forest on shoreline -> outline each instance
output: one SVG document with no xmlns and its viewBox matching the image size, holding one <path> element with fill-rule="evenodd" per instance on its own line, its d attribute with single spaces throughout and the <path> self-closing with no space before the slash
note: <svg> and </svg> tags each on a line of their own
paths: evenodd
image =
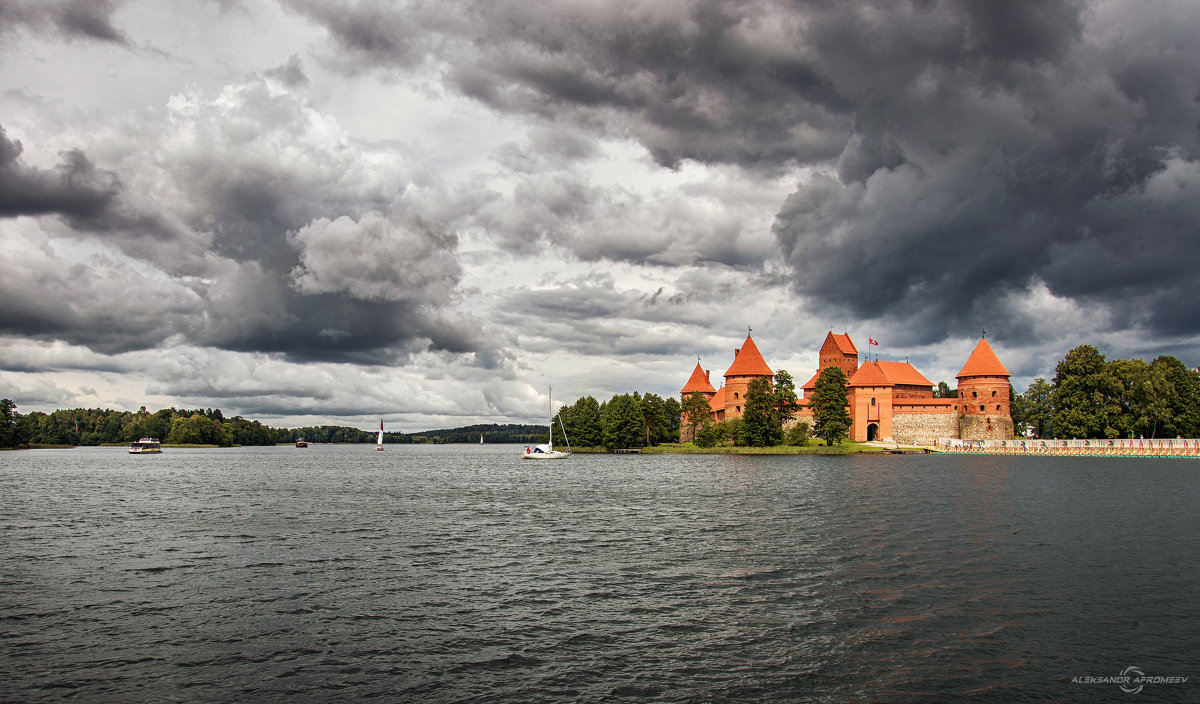
<svg viewBox="0 0 1200 704">
<path fill-rule="evenodd" d="M 314 443 L 375 443 L 377 431 L 330 425 L 289 428 L 276 428 L 238 416 L 226 418 L 220 409 L 186 409 L 168 408 L 149 413 L 143 406 L 138 412 L 80 408 L 20 414 L 15 403 L 8 399 L 0 399 L 4 417 L 0 427 L 0 447 L 123 445 L 144 437 L 156 438 L 169 445 L 262 446 L 295 443 L 299 438 Z M 481 436 L 486 443 L 537 443 L 546 441 L 547 431 L 544 425 L 512 424 L 479 424 L 452 429 L 432 430 L 413 433 L 384 432 L 386 444 L 432 444 L 478 442 Z"/>
</svg>

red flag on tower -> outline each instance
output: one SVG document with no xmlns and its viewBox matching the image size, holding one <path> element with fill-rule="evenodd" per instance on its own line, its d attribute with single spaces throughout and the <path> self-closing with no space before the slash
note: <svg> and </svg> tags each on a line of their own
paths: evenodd
<svg viewBox="0 0 1200 704">
<path fill-rule="evenodd" d="M 877 341 L 872 338 L 869 338 L 869 344 L 872 345 L 878 346 L 879 344 Z"/>
</svg>

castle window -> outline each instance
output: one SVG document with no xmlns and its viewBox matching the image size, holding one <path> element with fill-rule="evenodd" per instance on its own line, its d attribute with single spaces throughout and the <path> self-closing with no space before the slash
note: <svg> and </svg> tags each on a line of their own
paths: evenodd
<svg viewBox="0 0 1200 704">
<path fill-rule="evenodd" d="M 992 393 L 992 397 L 996 397 L 997 395 L 997 391 L 993 390 Z"/>
<path fill-rule="evenodd" d="M 973 397 L 978 397 L 978 393 L 973 391 L 972 394 Z"/>
<path fill-rule="evenodd" d="M 739 398 L 739 394 L 736 392 L 734 392 L 734 396 L 735 400 Z"/>
<path fill-rule="evenodd" d="M 871 401 L 871 406 L 875 406 L 876 404 L 876 398 L 872 398 Z"/>
<path fill-rule="evenodd" d="M 997 404 L 996 409 L 998 411 L 1002 410 L 1001 409 L 1001 405 L 999 404 Z"/>
<path fill-rule="evenodd" d="M 980 406 L 980 410 L 981 412 L 985 411 L 985 406 L 981 404 Z"/>
</svg>

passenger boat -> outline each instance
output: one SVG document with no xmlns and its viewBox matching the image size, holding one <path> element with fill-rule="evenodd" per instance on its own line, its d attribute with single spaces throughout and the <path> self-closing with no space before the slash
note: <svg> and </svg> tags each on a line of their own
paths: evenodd
<svg viewBox="0 0 1200 704">
<path fill-rule="evenodd" d="M 298 438 L 295 444 L 296 448 L 307 448 L 309 443 L 302 438 Z"/>
<path fill-rule="evenodd" d="M 158 439 L 148 438 L 142 438 L 142 439 L 132 442 L 128 451 L 131 454 L 161 453 L 161 447 Z"/>
</svg>

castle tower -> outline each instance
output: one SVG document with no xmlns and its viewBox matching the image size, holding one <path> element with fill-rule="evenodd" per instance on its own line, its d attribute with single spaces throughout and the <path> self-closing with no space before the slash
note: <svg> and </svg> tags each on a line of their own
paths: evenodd
<svg viewBox="0 0 1200 704">
<path fill-rule="evenodd" d="M 693 393 L 700 392 L 709 403 L 714 420 L 719 419 L 718 412 L 714 399 L 717 395 L 717 391 L 711 384 L 709 377 L 709 370 L 703 370 L 698 360 L 696 367 L 681 391 L 681 402 Z M 692 430 L 684 420 L 681 413 L 681 423 L 680 427 L 681 441 L 686 442 L 693 441 Z"/>
<path fill-rule="evenodd" d="M 750 382 L 759 377 L 767 377 L 769 384 L 774 376 L 749 334 L 741 348 L 734 350 L 734 360 L 725 374 L 724 398 L 725 418 L 741 417 L 744 411 L 746 391 Z"/>
<path fill-rule="evenodd" d="M 1000 361 L 985 338 L 982 337 L 958 375 L 958 404 L 960 412 L 960 437 L 965 440 L 1011 439 L 1015 437 L 1011 413 L 1010 382 L 1011 374 Z"/>
<path fill-rule="evenodd" d="M 830 330 L 819 352 L 819 360 L 818 373 L 829 366 L 837 366 L 843 371 L 848 379 L 853 376 L 858 368 L 858 351 L 848 334 L 836 335 Z"/>
<path fill-rule="evenodd" d="M 700 392 L 710 403 L 716 394 L 716 390 L 711 384 L 708 371 L 703 369 L 698 361 L 697 364 L 687 382 L 681 391 L 681 400 L 694 392 Z"/>
</svg>

